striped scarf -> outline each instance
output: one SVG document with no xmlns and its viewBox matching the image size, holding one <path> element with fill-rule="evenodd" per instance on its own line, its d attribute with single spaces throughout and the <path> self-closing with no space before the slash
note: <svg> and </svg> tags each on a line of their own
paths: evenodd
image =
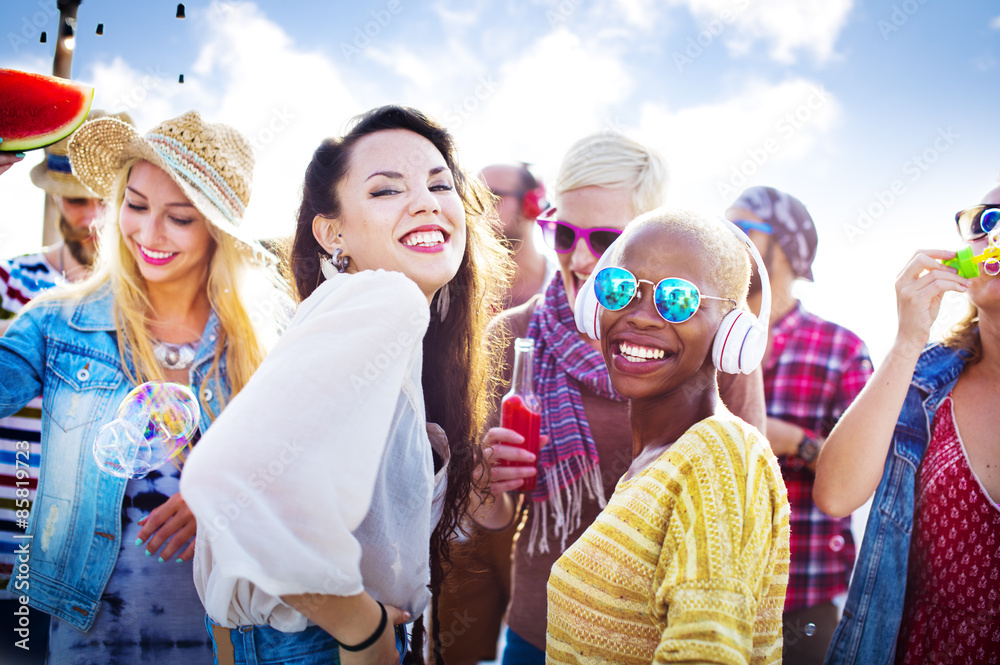
<svg viewBox="0 0 1000 665">
<path fill-rule="evenodd" d="M 535 340 L 534 371 L 535 389 L 542 403 L 541 434 L 549 436 L 549 443 L 540 451 L 537 485 L 532 497 L 533 522 L 529 540 L 528 553 L 549 552 L 548 520 L 551 513 L 555 535 L 559 537 L 562 551 L 566 549 L 568 536 L 580 526 L 584 490 L 603 507 L 606 503 L 600 471 L 598 454 L 585 413 L 578 383 L 586 386 L 600 397 L 620 402 L 625 400 L 614 390 L 602 355 L 582 339 L 577 330 L 560 273 L 556 273 L 546 289 L 542 301 L 533 313 L 526 335 Z"/>
</svg>

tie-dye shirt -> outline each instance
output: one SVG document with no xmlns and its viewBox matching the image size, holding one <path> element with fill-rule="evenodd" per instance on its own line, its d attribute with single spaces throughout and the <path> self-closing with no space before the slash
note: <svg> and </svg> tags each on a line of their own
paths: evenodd
<svg viewBox="0 0 1000 665">
<path fill-rule="evenodd" d="M 147 557 L 145 545 L 135 545 L 140 529 L 138 522 L 179 490 L 180 472 L 173 463 L 169 463 L 145 477 L 128 481 L 122 505 L 122 534 L 121 547 L 113 572 L 101 597 L 101 608 L 91 629 L 84 634 L 68 623 L 53 617 L 49 638 L 49 663 L 85 663 L 97 665 L 147 663 L 162 665 L 194 665 L 213 663 L 212 644 L 204 625 L 204 611 L 193 584 L 192 561 L 177 562 L 177 555 L 161 562 L 158 553 Z"/>
</svg>

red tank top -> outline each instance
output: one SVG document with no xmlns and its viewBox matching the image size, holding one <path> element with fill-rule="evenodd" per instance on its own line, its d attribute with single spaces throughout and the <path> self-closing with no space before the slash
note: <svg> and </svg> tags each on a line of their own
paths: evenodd
<svg viewBox="0 0 1000 665">
<path fill-rule="evenodd" d="M 949 394 L 935 414 L 932 436 L 917 474 L 914 515 L 903 617 L 897 644 L 896 664 L 951 663 L 1000 664 L 1000 507 L 989 497 L 970 467 L 955 424 L 952 399 Z"/>
</svg>

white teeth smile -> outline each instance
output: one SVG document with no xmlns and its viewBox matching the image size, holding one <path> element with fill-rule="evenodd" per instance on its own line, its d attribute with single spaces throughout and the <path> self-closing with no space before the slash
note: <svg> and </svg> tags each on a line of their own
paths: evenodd
<svg viewBox="0 0 1000 665">
<path fill-rule="evenodd" d="M 402 241 L 406 246 L 418 246 L 427 247 L 445 243 L 444 233 L 438 229 L 431 231 L 424 231 L 411 233 L 404 237 Z"/>
<path fill-rule="evenodd" d="M 666 352 L 662 349 L 658 349 L 636 345 L 625 342 L 620 342 L 619 347 L 620 352 L 628 360 L 634 362 L 645 362 L 649 360 L 656 360 L 663 359 Z"/>
<path fill-rule="evenodd" d="M 139 246 L 140 250 L 147 256 L 154 259 L 165 259 L 173 256 L 176 252 L 160 252 L 154 251 L 140 245 Z"/>
</svg>

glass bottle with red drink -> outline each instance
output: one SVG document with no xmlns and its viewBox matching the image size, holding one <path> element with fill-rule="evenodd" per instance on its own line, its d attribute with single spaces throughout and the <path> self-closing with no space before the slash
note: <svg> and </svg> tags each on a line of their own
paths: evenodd
<svg viewBox="0 0 1000 665">
<path fill-rule="evenodd" d="M 536 466 L 539 449 L 539 440 L 541 416 L 541 402 L 533 390 L 533 362 L 534 340 L 527 338 L 517 338 L 514 343 L 515 353 L 511 389 L 504 397 L 501 403 L 501 426 L 515 431 L 524 437 L 524 444 L 509 444 L 524 448 L 536 456 L 536 462 L 510 462 L 501 460 L 500 464 L 506 466 Z M 537 475 L 524 479 L 522 486 L 514 491 L 523 492 L 532 492 L 537 485 Z"/>
</svg>

